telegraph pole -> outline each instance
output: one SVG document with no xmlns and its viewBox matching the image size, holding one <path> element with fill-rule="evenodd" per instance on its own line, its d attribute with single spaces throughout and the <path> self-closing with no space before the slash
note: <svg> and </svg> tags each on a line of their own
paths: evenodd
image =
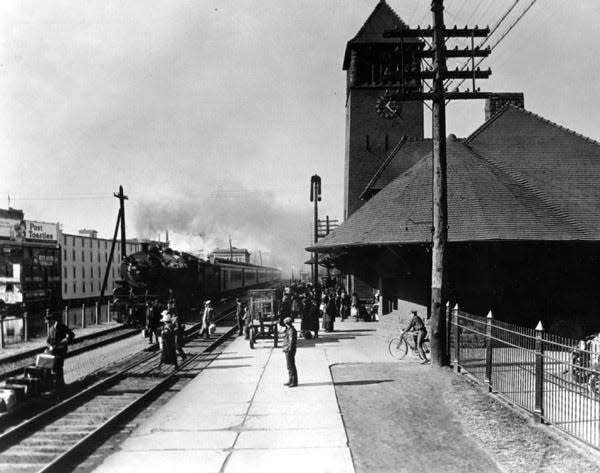
<svg viewBox="0 0 600 473">
<path fill-rule="evenodd" d="M 433 20 L 433 45 L 434 49 L 433 68 L 434 73 L 433 84 L 434 97 L 432 102 L 432 137 L 433 147 L 432 151 L 433 203 L 432 213 L 433 219 L 432 254 L 431 295 L 431 319 L 430 326 L 432 351 L 432 363 L 439 366 L 443 366 L 449 364 L 443 359 L 447 349 L 444 345 L 445 335 L 445 326 L 443 304 L 445 294 L 444 277 L 444 264 L 447 239 L 447 175 L 446 142 L 446 125 L 444 87 L 444 79 L 446 71 L 445 42 L 445 29 L 443 13 L 443 0 L 433 0 L 432 4 Z"/>
<path fill-rule="evenodd" d="M 445 333 L 446 329 L 444 302 L 446 295 L 445 265 L 448 230 L 447 183 L 446 136 L 446 120 L 445 111 L 446 99 L 475 99 L 488 98 L 494 94 L 481 93 L 475 87 L 475 80 L 488 78 L 491 74 L 490 70 L 484 71 L 477 69 L 447 71 L 446 57 L 463 58 L 487 57 L 490 53 L 490 49 L 476 48 L 473 43 L 475 37 L 486 37 L 490 32 L 489 28 L 458 28 L 446 29 L 444 22 L 444 11 L 443 0 L 432 0 L 433 28 L 415 29 L 405 28 L 385 32 L 383 37 L 398 37 L 402 46 L 402 40 L 407 37 L 432 39 L 431 47 L 426 50 L 422 49 L 417 52 L 419 59 L 430 58 L 434 61 L 432 70 L 403 73 L 404 77 L 432 81 L 431 92 L 414 92 L 402 90 L 398 93 L 388 93 L 379 100 L 398 101 L 432 100 L 432 249 L 431 272 L 431 353 L 432 363 L 437 366 L 444 366 L 450 363 Z M 473 83 L 473 91 L 461 92 L 457 89 L 451 92 L 444 90 L 444 82 L 448 79 L 471 79 Z M 446 50 L 446 38 L 470 37 L 472 41 L 472 48 Z M 405 54 L 401 47 L 400 54 Z"/>
<path fill-rule="evenodd" d="M 124 201 L 129 199 L 124 194 L 122 185 L 120 185 L 118 194 L 114 194 L 115 197 L 119 199 L 120 203 L 120 211 L 119 209 L 121 220 L 121 256 L 123 259 L 126 255 L 126 240 L 125 217 L 125 212 Z"/>
<path fill-rule="evenodd" d="M 317 175 L 313 175 L 311 178 L 311 191 L 310 198 L 311 202 L 314 202 L 314 243 L 316 244 L 318 241 L 318 202 L 321 201 L 321 178 Z M 318 269 L 318 254 L 316 251 L 314 254 L 314 263 L 313 284 L 315 289 L 319 286 Z"/>
</svg>

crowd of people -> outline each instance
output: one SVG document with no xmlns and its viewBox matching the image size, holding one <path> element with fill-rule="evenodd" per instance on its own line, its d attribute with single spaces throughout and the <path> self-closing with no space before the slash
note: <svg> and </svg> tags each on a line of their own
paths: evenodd
<svg viewBox="0 0 600 473">
<path fill-rule="evenodd" d="M 171 364 L 178 368 L 178 354 L 183 362 L 188 357 L 183 349 L 185 342 L 185 326 L 177 309 L 175 301 L 171 299 L 166 306 L 161 305 L 157 299 L 146 304 L 146 323 L 144 332 L 150 344 L 157 343 L 160 345 L 161 353 L 159 369 L 165 364 Z M 202 315 L 202 324 L 200 335 L 208 339 L 214 330 L 214 309 L 210 300 L 204 302 L 204 307 Z"/>
<path fill-rule="evenodd" d="M 370 310 L 367 309 L 356 293 L 348 294 L 343 287 L 330 287 L 320 290 L 309 284 L 297 283 L 284 288 L 281 284 L 276 290 L 276 312 L 279 316 L 281 326 L 285 318 L 290 317 L 292 321 L 301 318 L 300 332 L 306 338 L 318 338 L 319 330 L 330 332 L 334 331 L 335 319 L 345 320 L 350 317 L 357 321 L 361 319 L 367 321 L 377 319 L 377 311 L 378 295 L 376 294 Z"/>
</svg>

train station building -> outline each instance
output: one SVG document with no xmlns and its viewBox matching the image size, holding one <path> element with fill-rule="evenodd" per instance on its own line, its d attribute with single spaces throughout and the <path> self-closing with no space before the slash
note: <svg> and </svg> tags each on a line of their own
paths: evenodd
<svg viewBox="0 0 600 473">
<path fill-rule="evenodd" d="M 531 326 L 541 319 L 547 328 L 577 335 L 599 329 L 600 295 L 597 290 L 600 278 L 600 144 L 524 109 L 522 94 L 501 94 L 486 104 L 487 120 L 467 138 L 447 137 L 448 197 L 448 247 L 447 276 L 449 301 L 471 312 L 485 314 L 491 309 L 497 319 L 518 320 Z M 429 306 L 430 294 L 432 223 L 432 170 L 431 141 L 423 137 L 423 103 L 402 103 L 393 114 L 378 110 L 377 97 L 383 93 L 381 84 L 398 85 L 393 75 L 385 74 L 386 68 L 394 68 L 383 32 L 404 25 L 392 9 L 382 0 L 347 48 L 343 65 L 348 75 L 346 116 L 347 125 L 345 201 L 346 221 L 309 250 L 328 255 L 329 263 L 382 291 L 388 309 L 399 299 Z M 405 44 L 405 58 L 410 58 L 410 44 Z"/>
</svg>

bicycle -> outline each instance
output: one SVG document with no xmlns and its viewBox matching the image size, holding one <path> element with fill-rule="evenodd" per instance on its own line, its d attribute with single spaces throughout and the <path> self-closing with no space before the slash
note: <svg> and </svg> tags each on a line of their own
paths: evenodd
<svg viewBox="0 0 600 473">
<path fill-rule="evenodd" d="M 388 350 L 391 356 L 399 360 L 404 359 L 408 352 L 409 348 L 415 356 L 418 356 L 421 360 L 423 358 L 417 349 L 416 342 L 414 335 L 414 332 L 404 332 L 402 336 L 393 337 L 389 342 L 388 346 Z M 423 342 L 423 349 L 426 354 L 430 353 L 430 342 L 427 336 Z"/>
</svg>

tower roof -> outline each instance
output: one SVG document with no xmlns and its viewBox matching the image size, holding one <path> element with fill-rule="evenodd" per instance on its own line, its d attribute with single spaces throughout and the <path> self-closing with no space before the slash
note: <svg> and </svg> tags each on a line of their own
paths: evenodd
<svg viewBox="0 0 600 473">
<path fill-rule="evenodd" d="M 408 27 L 388 4 L 385 0 L 380 0 L 373 11 L 353 39 L 348 42 L 344 58 L 343 70 L 347 70 L 350 64 L 350 53 L 352 49 L 352 45 L 363 44 L 392 44 L 400 42 L 399 38 L 383 38 L 383 32 L 390 30 Z M 418 42 L 417 38 L 406 38 L 403 42 Z"/>
</svg>

